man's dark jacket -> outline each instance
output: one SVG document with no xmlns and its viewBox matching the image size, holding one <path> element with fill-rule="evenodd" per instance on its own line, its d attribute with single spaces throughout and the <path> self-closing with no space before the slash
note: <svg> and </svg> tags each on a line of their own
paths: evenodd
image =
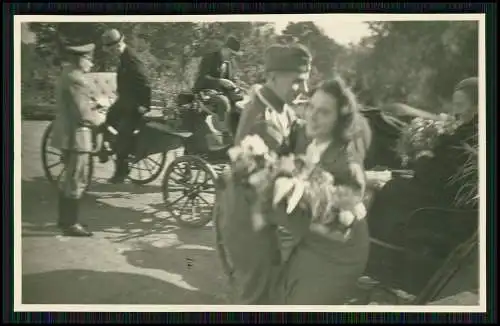
<svg viewBox="0 0 500 326">
<path fill-rule="evenodd" d="M 193 88 L 194 90 L 211 89 L 218 89 L 218 83 L 206 78 L 208 76 L 219 79 L 222 78 L 226 79 L 233 80 L 232 67 L 232 63 L 227 60 L 228 66 L 225 73 L 221 70 L 224 62 L 223 57 L 221 51 L 216 51 L 207 54 L 203 57 L 200 63 L 199 68 L 198 74 Z"/>
<path fill-rule="evenodd" d="M 117 72 L 117 92 L 118 98 L 116 103 L 114 106 L 112 116 L 117 115 L 116 119 L 121 119 L 127 116 L 132 118 L 138 116 L 138 108 L 142 106 L 149 109 L 151 102 L 151 87 L 146 67 L 144 63 L 140 60 L 135 52 L 127 47 L 122 54 L 120 58 L 120 63 Z"/>
</svg>

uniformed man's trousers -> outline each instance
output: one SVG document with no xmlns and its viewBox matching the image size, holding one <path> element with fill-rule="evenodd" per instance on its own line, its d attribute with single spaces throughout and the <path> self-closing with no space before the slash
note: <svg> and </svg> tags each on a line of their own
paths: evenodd
<svg viewBox="0 0 500 326">
<path fill-rule="evenodd" d="M 75 151 L 63 151 L 64 172 L 61 176 L 59 183 L 60 188 L 59 195 L 59 220 L 58 222 L 59 226 L 65 227 L 73 225 L 78 222 L 78 204 L 89 182 L 89 160 L 92 159 L 89 153 L 83 153 Z"/>
</svg>

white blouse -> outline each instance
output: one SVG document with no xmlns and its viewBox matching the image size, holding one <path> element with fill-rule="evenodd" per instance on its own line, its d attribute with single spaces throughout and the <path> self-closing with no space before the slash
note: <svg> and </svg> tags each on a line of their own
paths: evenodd
<svg viewBox="0 0 500 326">
<path fill-rule="evenodd" d="M 315 138 L 308 146 L 306 150 L 306 155 L 312 163 L 317 164 L 319 163 L 322 155 L 326 150 L 330 144 L 332 142 L 330 141 L 323 142 L 319 143 Z"/>
</svg>

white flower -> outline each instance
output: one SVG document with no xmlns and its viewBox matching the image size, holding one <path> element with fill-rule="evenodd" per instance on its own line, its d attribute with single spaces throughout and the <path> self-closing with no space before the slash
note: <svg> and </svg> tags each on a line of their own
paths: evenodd
<svg viewBox="0 0 500 326">
<path fill-rule="evenodd" d="M 361 202 L 354 207 L 354 208 L 353 212 L 357 219 L 360 220 L 364 219 L 366 217 L 367 213 L 365 205 Z"/>
<path fill-rule="evenodd" d="M 262 156 L 268 153 L 269 152 L 269 148 L 268 147 L 259 135 L 248 135 L 242 140 L 241 145 L 242 148 L 244 152 L 249 152 L 253 154 L 253 155 Z"/>
<path fill-rule="evenodd" d="M 243 154 L 243 151 L 241 147 L 240 146 L 237 146 L 233 147 L 228 150 L 228 154 L 231 161 L 234 162 Z"/>
<path fill-rule="evenodd" d="M 356 218 L 352 212 L 348 210 L 344 210 L 339 213 L 339 222 L 343 225 L 348 227 L 348 226 L 352 225 Z"/>
</svg>

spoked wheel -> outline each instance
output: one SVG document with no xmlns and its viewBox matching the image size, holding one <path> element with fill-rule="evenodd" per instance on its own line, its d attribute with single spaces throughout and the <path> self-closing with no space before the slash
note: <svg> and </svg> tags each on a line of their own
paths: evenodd
<svg viewBox="0 0 500 326">
<path fill-rule="evenodd" d="M 65 172 L 63 161 L 63 156 L 61 151 L 51 146 L 52 133 L 53 129 L 53 123 L 50 123 L 44 132 L 42 139 L 42 151 L 41 149 L 42 157 L 42 164 L 44 171 L 45 175 L 48 180 L 54 187 L 58 187 L 58 183 L 61 179 Z M 92 179 L 94 170 L 94 165 L 93 156 L 89 154 L 88 159 L 88 180 L 85 191 L 87 191 Z"/>
<path fill-rule="evenodd" d="M 159 153 L 155 153 L 143 158 L 137 160 L 132 159 L 129 165 L 130 173 L 129 171 L 128 177 L 131 182 L 136 184 L 143 185 L 151 182 L 155 180 L 160 175 L 164 168 L 166 163 L 167 153 L 165 152 L 161 152 Z"/>
<path fill-rule="evenodd" d="M 165 173 L 162 185 L 163 197 L 166 207 L 180 225 L 185 227 L 196 228 L 203 227 L 211 221 L 215 197 L 215 186 L 214 182 L 217 177 L 216 173 L 207 161 L 199 157 L 186 155 L 176 158 L 168 167 Z"/>
</svg>

